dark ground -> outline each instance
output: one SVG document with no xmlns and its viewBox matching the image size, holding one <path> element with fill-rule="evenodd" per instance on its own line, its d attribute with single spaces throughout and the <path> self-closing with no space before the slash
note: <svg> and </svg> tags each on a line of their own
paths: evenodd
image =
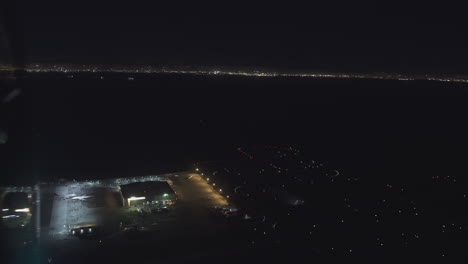
<svg viewBox="0 0 468 264">
<path fill-rule="evenodd" d="M 127 81 L 124 75 L 110 75 L 104 80 L 97 80 L 95 75 L 83 75 L 71 80 L 59 75 L 31 75 L 22 85 L 22 95 L 8 105 L 4 126 L 8 127 L 9 141 L 1 150 L 4 160 L 8 160 L 8 168 L 3 167 L 4 182 L 25 181 L 33 182 L 38 179 L 120 176 L 150 173 L 153 169 L 172 170 L 192 161 L 228 158 L 231 148 L 239 145 L 293 143 L 303 146 L 323 157 L 340 165 L 353 167 L 357 160 L 366 161 L 366 167 L 358 166 L 357 171 L 383 168 L 387 171 L 420 170 L 422 164 L 432 164 L 432 170 L 455 170 L 464 158 L 464 150 L 467 145 L 466 133 L 468 126 L 465 121 L 467 85 L 449 83 L 363 80 L 323 80 L 178 76 L 172 75 L 136 76 L 136 81 Z"/>
<path fill-rule="evenodd" d="M 458 222 L 464 214 L 466 202 L 452 196 L 462 194 L 465 186 L 467 137 L 468 127 L 465 115 L 468 111 L 466 84 L 411 81 L 352 80 L 243 78 L 166 75 L 135 76 L 135 81 L 128 81 L 124 75 L 106 75 L 103 81 L 92 75 L 81 75 L 69 80 L 62 75 L 42 74 L 29 76 L 22 85 L 22 95 L 8 107 L 7 122 L 9 142 L 1 147 L 2 160 L 9 161 L 2 168 L 2 184 L 33 183 L 38 180 L 79 179 L 133 176 L 170 171 L 180 171 L 191 166 L 196 161 L 231 160 L 237 157 L 235 149 L 239 146 L 292 144 L 352 177 L 358 177 L 366 183 L 360 187 L 369 192 L 352 193 L 365 204 L 367 194 L 372 193 L 377 197 L 385 196 L 381 187 L 390 182 L 398 186 L 403 185 L 417 191 L 411 194 L 425 199 L 419 208 L 427 212 L 426 217 L 435 219 L 432 223 Z M 343 248 L 360 234 L 349 229 L 340 237 L 338 228 L 330 235 L 324 233 L 319 236 L 330 239 L 310 249 L 304 241 L 282 247 L 273 254 L 271 248 L 265 250 L 265 256 L 257 249 L 251 258 L 262 260 L 263 256 L 286 261 L 290 252 L 312 252 L 325 244 L 330 245 L 341 239 L 339 243 Z M 430 242 L 442 240 L 436 234 L 421 244 L 410 256 L 415 261 L 427 251 L 442 250 L 445 244 Z M 358 256 L 376 257 L 397 255 L 402 256 L 399 248 L 389 246 L 382 252 L 364 247 Z M 450 176 L 460 180 L 457 185 L 444 183 L 428 185 L 428 175 Z M 452 248 L 466 246 L 466 239 L 460 234 L 447 238 Z M 451 262 L 460 263 L 460 250 L 456 248 L 457 255 L 452 255 Z M 384 231 L 388 233 L 398 230 L 390 224 Z M 396 199 L 409 199 L 399 194 L 391 194 Z M 402 223 L 410 229 L 420 224 Z M 328 204 L 333 208 L 333 201 L 324 202 L 323 208 Z M 389 222 L 400 220 L 389 217 Z M 433 195 L 435 200 L 426 200 Z M 433 207 L 443 208 L 431 211 Z"/>
</svg>

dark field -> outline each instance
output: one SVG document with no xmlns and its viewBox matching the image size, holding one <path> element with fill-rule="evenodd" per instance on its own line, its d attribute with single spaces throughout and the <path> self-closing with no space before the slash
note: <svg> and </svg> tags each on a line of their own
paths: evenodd
<svg viewBox="0 0 468 264">
<path fill-rule="evenodd" d="M 22 95 L 10 104 L 6 117 L 10 141 L 1 152 L 9 161 L 9 168 L 5 173 L 15 175 L 14 179 L 30 180 L 80 177 L 101 177 L 106 174 L 132 175 L 150 172 L 156 169 L 173 169 L 191 161 L 229 158 L 232 147 L 267 144 L 296 144 L 307 149 L 319 157 L 343 167 L 356 168 L 360 172 L 376 170 L 391 177 L 401 177 L 405 174 L 417 177 L 414 173 L 431 164 L 431 171 L 446 172 L 460 165 L 467 142 L 465 135 L 468 128 L 464 116 L 466 109 L 466 85 L 449 83 L 355 80 L 324 80 L 187 76 L 169 75 L 135 76 L 135 81 L 128 81 L 125 75 L 110 75 L 99 81 L 96 75 L 79 75 L 72 79 L 52 74 L 32 75 L 21 83 Z"/>
<path fill-rule="evenodd" d="M 73 79 L 54 74 L 30 74 L 20 85 L 23 94 L 10 104 L 6 116 L 9 140 L 1 149 L 2 160 L 6 160 L 9 166 L 2 166 L 3 185 L 33 184 L 37 181 L 55 181 L 61 178 L 81 180 L 145 175 L 190 170 L 198 161 L 201 170 L 234 196 L 233 188 L 242 184 L 254 198 L 246 198 L 245 193 L 233 198 L 233 202 L 254 217 L 251 224 L 227 224 L 220 233 L 194 234 L 185 218 L 189 239 L 178 249 L 184 232 L 164 233 L 168 238 L 167 246 L 155 234 L 138 242 L 126 241 L 114 246 L 122 250 L 131 244 L 121 260 L 146 259 L 186 261 L 185 256 L 195 262 L 287 261 L 308 262 L 313 259 L 336 260 L 358 259 L 366 262 L 423 261 L 436 259 L 442 263 L 462 263 L 466 262 L 467 197 L 466 163 L 468 144 L 467 104 L 468 86 L 463 84 L 419 81 L 405 81 L 215 77 L 179 75 L 131 75 L 136 79 L 130 82 L 127 75 L 114 74 L 102 75 L 75 75 Z M 306 202 L 302 207 L 279 205 L 273 198 L 282 187 Z M 300 154 L 290 159 L 277 157 L 274 151 L 264 151 L 267 146 L 300 149 Z M 113 247 L 90 252 L 91 256 L 102 256 L 113 251 Z M 279 173 L 271 168 L 270 162 L 290 170 Z M 193 243 L 197 243 L 198 235 L 201 239 L 194 252 L 183 254 Z M 303 164 L 312 165 L 312 161 L 325 164 L 320 168 L 303 168 Z M 239 147 L 256 157 L 251 160 L 237 151 Z M 341 175 L 331 182 L 328 176 L 338 169 Z M 257 174 L 262 167 L 269 172 L 264 175 Z M 279 232 L 271 227 L 277 221 Z M 216 177 L 212 177 L 214 171 L 221 171 Z M 214 248 L 202 252 L 203 247 Z M 268 221 L 259 220 L 268 215 Z"/>
</svg>

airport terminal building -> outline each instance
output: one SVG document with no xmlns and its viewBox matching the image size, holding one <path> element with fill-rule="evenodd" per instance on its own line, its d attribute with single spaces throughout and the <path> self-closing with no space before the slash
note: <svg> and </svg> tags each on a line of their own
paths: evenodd
<svg viewBox="0 0 468 264">
<path fill-rule="evenodd" d="M 122 195 L 123 195 L 125 205 L 129 207 L 137 206 L 150 205 L 170 205 L 175 202 L 176 196 L 170 185 L 165 181 L 149 181 L 147 182 L 140 182 L 132 183 L 120 186 Z"/>
</svg>

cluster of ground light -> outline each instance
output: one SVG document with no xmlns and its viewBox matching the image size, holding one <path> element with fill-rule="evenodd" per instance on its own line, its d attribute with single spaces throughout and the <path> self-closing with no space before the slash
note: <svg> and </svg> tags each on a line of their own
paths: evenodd
<svg viewBox="0 0 468 264">
<path fill-rule="evenodd" d="M 72 73 L 98 73 L 96 74 L 113 73 L 144 74 L 181 74 L 206 76 L 213 75 L 235 76 L 258 77 L 289 77 L 312 78 L 328 78 L 351 79 L 371 79 L 394 80 L 404 81 L 421 80 L 425 80 L 441 82 L 457 82 L 466 83 L 468 80 L 466 76 L 452 76 L 420 75 L 385 73 L 337 73 L 315 72 L 280 72 L 260 70 L 247 70 L 243 69 L 235 70 L 211 69 L 204 68 L 196 69 L 188 69 L 145 66 L 128 66 L 115 67 L 100 65 L 52 65 L 30 64 L 25 70 L 32 73 L 65 73 L 70 74 L 69 77 L 73 78 Z M 11 71 L 16 69 L 4 65 L 3 71 Z M 134 80 L 134 76 L 129 76 L 128 80 Z M 102 75 L 98 79 L 105 79 Z"/>
<path fill-rule="evenodd" d="M 371 258 L 439 258 L 456 260 L 466 258 L 463 248 L 468 242 L 465 232 L 467 220 L 466 210 L 468 201 L 465 183 L 459 176 L 423 174 L 410 179 L 394 177 L 393 181 L 387 177 L 356 175 L 329 166 L 324 162 L 316 160 L 292 146 L 280 147 L 237 148 L 239 159 L 226 162 L 198 164 L 199 170 L 203 172 L 203 177 L 221 188 L 230 201 L 243 210 L 242 217 L 245 228 L 249 230 L 248 240 L 252 247 L 262 248 L 277 247 L 290 253 L 298 251 L 324 256 L 334 255 L 344 257 L 349 256 Z"/>
</svg>

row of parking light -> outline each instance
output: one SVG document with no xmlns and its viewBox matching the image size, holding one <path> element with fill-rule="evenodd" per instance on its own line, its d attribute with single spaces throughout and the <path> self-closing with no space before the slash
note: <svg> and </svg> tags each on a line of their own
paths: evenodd
<svg viewBox="0 0 468 264">
<path fill-rule="evenodd" d="M 15 209 L 14 212 L 30 212 L 30 209 L 28 208 L 24 208 L 20 209 Z M 2 212 L 6 212 L 10 211 L 10 209 L 2 209 Z"/>
<path fill-rule="evenodd" d="M 208 182 L 210 181 L 210 179 L 208 176 L 207 178 L 203 178 Z M 228 199 L 231 197 L 228 195 L 227 194 L 225 198 Z M 199 168 L 196 168 L 195 171 L 198 172 L 199 172 Z M 212 183 L 212 186 L 214 187 L 217 185 L 214 183 Z M 220 193 L 222 193 L 222 189 L 220 187 L 219 192 Z M 203 172 L 199 174 L 203 175 L 201 176 L 204 176 Z"/>
<path fill-rule="evenodd" d="M 22 209 L 17 209 L 11 210 L 17 213 L 29 213 L 30 211 L 30 209 L 28 208 L 20 208 Z M 18 218 L 21 216 L 14 214 L 10 214 L 8 215 L 2 215 L 2 219 L 14 218 Z M 2 212 L 10 212 L 10 209 L 6 208 L 2 209 Z"/>
<path fill-rule="evenodd" d="M 88 227 L 90 228 L 85 228 L 73 229 L 71 230 L 71 234 L 74 235 L 85 235 L 85 233 L 88 234 L 92 234 L 94 230 L 92 229 L 94 228 Z"/>
</svg>

